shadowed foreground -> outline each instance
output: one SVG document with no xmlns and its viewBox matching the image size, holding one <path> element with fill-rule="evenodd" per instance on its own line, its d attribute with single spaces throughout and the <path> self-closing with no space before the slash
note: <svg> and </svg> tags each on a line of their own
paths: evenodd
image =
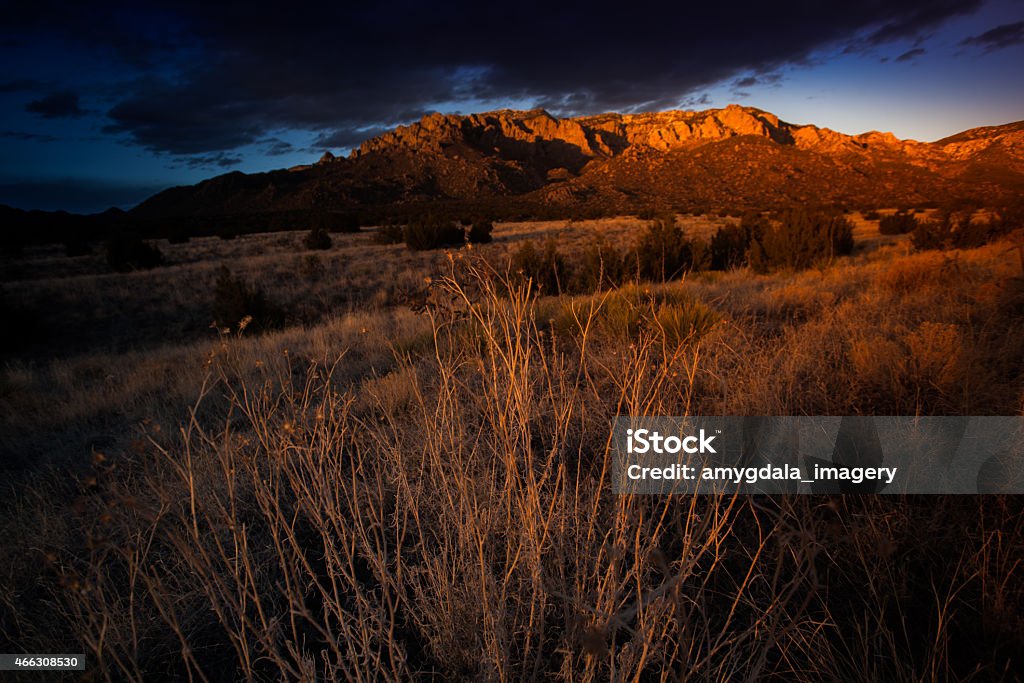
<svg viewBox="0 0 1024 683">
<path fill-rule="evenodd" d="M 16 504 L 18 527 L 4 529 L 14 558 L 45 558 L 45 569 L 29 590 L 4 592 L 3 630 L 23 649 L 89 648 L 90 677 L 139 680 L 165 675 L 196 678 L 401 680 L 415 678 L 614 680 L 779 678 L 802 680 L 1012 679 L 1024 639 L 1020 567 L 1024 516 L 1016 497 L 957 498 L 616 496 L 609 491 L 611 420 L 617 414 L 685 414 L 729 406 L 733 411 L 854 410 L 858 405 L 937 413 L 1004 408 L 998 392 L 973 393 L 945 351 L 937 372 L 919 352 L 913 366 L 863 371 L 905 356 L 876 342 L 862 359 L 857 340 L 880 334 L 913 346 L 918 335 L 979 334 L 972 345 L 945 339 L 976 378 L 1012 362 L 981 314 L 993 306 L 1007 333 L 1006 288 L 971 306 L 977 330 L 940 320 L 960 304 L 931 295 L 929 321 L 913 326 L 913 298 L 946 282 L 941 257 L 925 254 L 890 265 L 851 310 L 835 304 L 780 330 L 785 346 L 772 375 L 737 363 L 766 363 L 721 315 L 663 286 L 626 289 L 574 299 L 536 299 L 517 278 L 502 277 L 480 262 L 455 259 L 450 276 L 435 284 L 423 334 L 395 345 L 393 370 L 354 388 L 337 377 L 347 361 L 309 362 L 285 353 L 254 361 L 246 341 L 227 336 L 208 360 L 202 396 L 178 434 L 153 426 L 132 453 L 111 460 L 98 453 L 73 507 L 52 513 L 65 492 L 42 474 Z M 805 278 L 830 278 L 805 292 L 797 279 L 770 298 L 779 306 L 813 306 L 844 273 L 841 268 Z M 821 366 L 832 336 L 853 334 L 845 372 Z M 991 252 L 978 251 L 959 270 L 981 269 Z M 872 312 L 869 299 L 884 290 L 891 300 Z M 851 326 L 854 315 L 875 317 L 875 325 Z M 856 396 L 837 391 L 859 376 Z M 799 400 L 785 386 L 801 377 Z M 776 383 L 757 392 L 755 378 Z M 720 286 L 714 279 L 690 290 Z"/>
</svg>

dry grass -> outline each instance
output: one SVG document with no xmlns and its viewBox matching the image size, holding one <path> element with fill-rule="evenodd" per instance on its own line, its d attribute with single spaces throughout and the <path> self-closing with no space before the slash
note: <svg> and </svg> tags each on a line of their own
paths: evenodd
<svg viewBox="0 0 1024 683">
<path fill-rule="evenodd" d="M 0 572 L 0 644 L 27 650 L 88 650 L 93 679 L 408 680 L 885 680 L 1014 679 L 1024 638 L 1022 508 L 1015 498 L 738 497 L 618 496 L 610 490 L 610 420 L 619 414 L 1022 414 L 1023 275 L 1002 244 L 958 254 L 905 255 L 900 245 L 866 253 L 825 270 L 760 277 L 740 270 L 585 297 L 536 299 L 483 261 L 459 255 L 433 280 L 426 310 L 353 310 L 311 327 L 119 356 L 98 355 L 44 365 L 15 364 L 4 371 L 5 434 L 59 424 L 70 433 L 111 412 L 145 424 L 130 447 L 99 448 L 71 479 L 66 468 L 25 474 L 3 504 L 0 526 L 8 551 Z M 424 270 L 409 262 L 407 287 L 422 288 Z"/>
</svg>

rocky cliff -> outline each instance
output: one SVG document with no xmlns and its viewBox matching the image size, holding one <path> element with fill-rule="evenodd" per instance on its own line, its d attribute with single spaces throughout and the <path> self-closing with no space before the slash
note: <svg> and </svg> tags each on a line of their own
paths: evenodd
<svg viewBox="0 0 1024 683">
<path fill-rule="evenodd" d="M 257 175 L 228 174 L 189 188 L 175 188 L 145 201 L 135 212 L 142 215 L 242 213 L 317 208 L 418 205 L 433 202 L 487 202 L 492 206 L 514 196 L 519 205 L 588 205 L 607 211 L 628 210 L 639 205 L 709 205 L 713 208 L 778 205 L 795 202 L 840 202 L 861 205 L 938 202 L 956 198 L 995 202 L 1024 192 L 1024 123 L 973 129 L 933 143 L 902 140 L 889 133 L 843 134 L 826 128 L 789 123 L 766 111 L 733 105 L 720 109 L 558 118 L 543 110 L 503 110 L 463 116 L 435 114 L 366 141 L 345 158 L 326 154 L 316 164 Z"/>
</svg>

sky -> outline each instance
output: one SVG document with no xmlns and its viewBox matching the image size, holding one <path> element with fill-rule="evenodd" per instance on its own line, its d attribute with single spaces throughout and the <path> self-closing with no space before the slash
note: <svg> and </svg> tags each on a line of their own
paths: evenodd
<svg viewBox="0 0 1024 683">
<path fill-rule="evenodd" d="M 313 162 L 325 151 L 343 155 L 364 139 L 432 112 L 466 113 L 505 108 L 544 108 L 556 115 L 713 108 L 733 103 L 762 108 L 794 123 L 811 123 L 852 134 L 881 129 L 905 138 L 932 141 L 968 128 L 1024 120 L 1024 0 L 876 0 L 769 3 L 598 3 L 373 2 L 369 3 L 193 2 L 0 2 L 0 205 L 91 212 L 114 206 L 128 208 L 164 187 L 192 183 L 228 171 L 258 172 Z"/>
</svg>

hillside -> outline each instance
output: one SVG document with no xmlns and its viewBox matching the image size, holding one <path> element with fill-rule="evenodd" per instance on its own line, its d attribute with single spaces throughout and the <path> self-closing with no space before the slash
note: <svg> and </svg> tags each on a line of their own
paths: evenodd
<svg viewBox="0 0 1024 683">
<path fill-rule="evenodd" d="M 1000 201 L 1024 190 L 1024 122 L 973 129 L 933 143 L 902 140 L 888 133 L 843 134 L 826 128 L 788 123 L 765 111 L 732 105 L 723 109 L 635 114 L 616 114 L 560 119 L 542 110 L 520 111 L 505 110 L 465 116 L 434 114 L 364 142 L 346 158 L 328 154 L 315 164 L 260 174 L 229 173 L 189 187 L 171 188 L 152 197 L 133 210 L 136 217 L 205 216 L 319 209 L 330 210 L 446 202 L 499 205 L 502 198 L 517 197 L 520 205 L 539 207 L 596 207 L 610 211 L 657 205 L 722 208 L 775 206 L 796 201 L 866 205 L 942 202 L 950 199 Z"/>
</svg>

